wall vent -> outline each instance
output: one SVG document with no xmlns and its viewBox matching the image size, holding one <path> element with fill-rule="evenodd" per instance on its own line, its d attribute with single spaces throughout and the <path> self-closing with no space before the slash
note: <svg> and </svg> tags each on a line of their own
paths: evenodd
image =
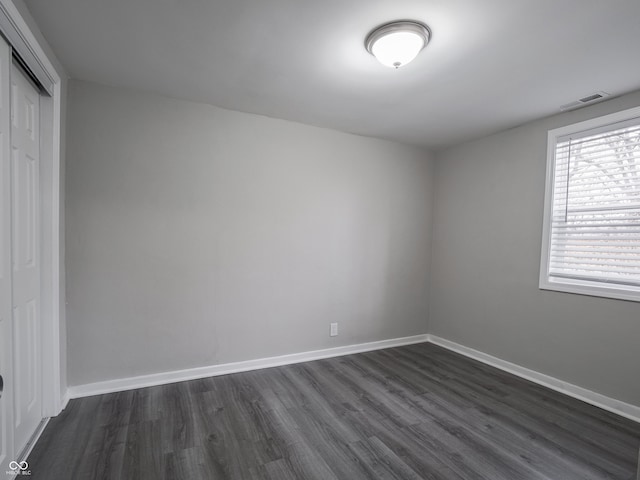
<svg viewBox="0 0 640 480">
<path fill-rule="evenodd" d="M 561 106 L 559 110 L 564 111 L 573 110 L 581 107 L 601 101 L 611 95 L 608 93 L 603 91 L 599 91 L 590 95 L 588 95 L 580 99 Z"/>
</svg>

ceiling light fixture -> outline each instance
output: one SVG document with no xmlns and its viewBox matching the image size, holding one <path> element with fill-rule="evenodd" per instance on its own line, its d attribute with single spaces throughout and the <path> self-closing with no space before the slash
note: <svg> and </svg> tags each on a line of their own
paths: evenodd
<svg viewBox="0 0 640 480">
<path fill-rule="evenodd" d="M 397 21 L 391 23 L 385 24 L 377 28 L 370 33 L 365 40 L 365 44 L 367 51 L 376 57 L 383 65 L 396 69 L 407 64 L 412 61 L 427 44 L 431 36 L 431 31 L 426 25 L 415 21 Z"/>
</svg>

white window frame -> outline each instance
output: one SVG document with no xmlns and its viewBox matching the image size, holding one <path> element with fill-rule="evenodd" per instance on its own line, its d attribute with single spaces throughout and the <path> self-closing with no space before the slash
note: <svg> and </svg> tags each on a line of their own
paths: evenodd
<svg viewBox="0 0 640 480">
<path fill-rule="evenodd" d="M 547 163 L 541 256 L 539 283 L 539 289 L 633 301 L 640 302 L 640 287 L 617 284 L 608 284 L 601 282 L 565 278 L 549 277 L 549 269 L 551 242 L 551 228 L 555 171 L 555 155 L 557 142 L 562 137 L 598 128 L 602 128 L 620 122 L 640 118 L 640 106 L 622 111 L 566 126 L 548 131 L 547 150 Z"/>
</svg>

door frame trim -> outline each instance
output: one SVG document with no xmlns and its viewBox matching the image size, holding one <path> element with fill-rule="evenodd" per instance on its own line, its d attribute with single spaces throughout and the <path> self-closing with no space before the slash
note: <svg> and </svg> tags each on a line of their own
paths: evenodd
<svg viewBox="0 0 640 480">
<path fill-rule="evenodd" d="M 18 38 L 27 48 L 32 58 L 23 60 L 36 62 L 36 66 L 52 81 L 51 96 L 40 95 L 40 154 L 41 252 L 41 300 L 42 404 L 42 418 L 58 415 L 63 407 L 62 401 L 63 391 L 61 371 L 62 359 L 61 355 L 65 353 L 61 347 L 61 325 L 65 325 L 64 278 L 64 251 L 61 204 L 61 134 L 63 105 L 62 101 L 63 87 L 62 77 L 18 9 L 11 0 L 0 0 L 0 27 L 7 38 Z"/>
</svg>

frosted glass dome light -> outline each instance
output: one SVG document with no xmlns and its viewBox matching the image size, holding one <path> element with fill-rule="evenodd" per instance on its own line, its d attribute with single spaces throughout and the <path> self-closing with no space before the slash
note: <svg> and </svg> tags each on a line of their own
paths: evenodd
<svg viewBox="0 0 640 480">
<path fill-rule="evenodd" d="M 424 24 L 412 21 L 400 21 L 382 25 L 370 33 L 367 38 L 365 44 L 368 51 L 377 58 L 379 62 L 388 67 L 396 69 L 411 62 L 428 43 L 431 35 L 429 28 Z"/>
</svg>

